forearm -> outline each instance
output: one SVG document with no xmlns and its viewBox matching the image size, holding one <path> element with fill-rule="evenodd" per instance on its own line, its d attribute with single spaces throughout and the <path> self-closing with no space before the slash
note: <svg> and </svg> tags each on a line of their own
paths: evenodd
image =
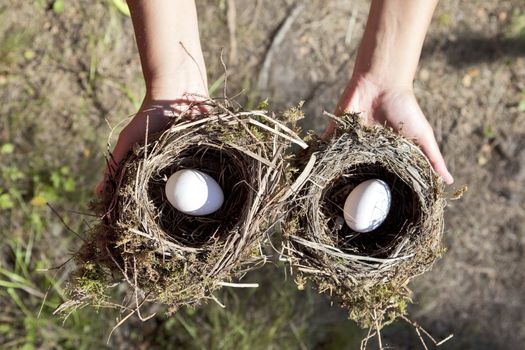
<svg viewBox="0 0 525 350">
<path fill-rule="evenodd" d="M 207 94 L 206 72 L 199 37 L 196 8 L 194 0 L 127 0 L 130 10 L 141 61 L 148 96 L 153 99 L 172 99 L 179 96 L 183 93 L 194 93 Z"/>
<path fill-rule="evenodd" d="M 423 43 L 432 15 L 437 4 L 437 0 L 373 0 L 371 5 L 370 12 L 364 35 L 357 55 L 354 70 L 354 76 L 365 76 L 369 79 L 373 79 L 375 84 L 393 87 L 411 87 L 418 63 Z"/>
</svg>

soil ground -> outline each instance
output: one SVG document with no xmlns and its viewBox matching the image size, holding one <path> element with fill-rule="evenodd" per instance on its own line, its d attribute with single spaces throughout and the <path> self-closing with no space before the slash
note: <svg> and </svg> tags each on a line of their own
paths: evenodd
<svg viewBox="0 0 525 350">
<path fill-rule="evenodd" d="M 86 211 L 92 189 L 103 169 L 103 153 L 110 128 L 138 109 L 144 90 L 130 19 L 116 7 L 121 1 L 15 1 L 0 4 L 0 185 L 0 238 L 4 243 L 0 252 L 0 348 L 18 348 L 27 343 L 36 348 L 80 348 L 79 344 L 102 347 L 112 320 L 106 311 L 82 311 L 63 326 L 50 315 L 54 304 L 60 302 L 60 288 L 69 270 L 39 272 L 39 268 L 54 266 L 64 261 L 79 242 L 44 204 L 51 201 L 72 229 L 81 232 L 90 226 L 90 218 L 67 210 Z M 462 2 L 458 0 L 441 0 L 425 43 L 414 89 L 422 108 L 433 127 L 443 153 L 458 185 L 468 184 L 469 190 L 461 200 L 448 203 L 445 240 L 448 251 L 433 270 L 413 281 L 414 302 L 409 315 L 439 339 L 454 334 L 444 349 L 521 349 L 525 340 L 525 193 L 525 5 L 522 0 Z M 220 61 L 221 49 L 228 69 L 228 96 L 243 92 L 237 100 L 252 107 L 267 97 L 276 111 L 305 101 L 305 127 L 321 131 L 326 121 L 321 115 L 324 110 L 331 111 L 350 74 L 354 56 L 366 19 L 369 4 L 363 0 L 291 1 L 200 1 L 198 6 L 201 36 L 213 95 L 222 96 L 223 67 Z M 354 349 L 363 332 L 346 319 L 346 315 L 326 298 L 311 291 L 297 292 L 282 270 L 267 268 L 246 278 L 261 281 L 262 291 L 224 291 L 220 296 L 229 308 L 224 311 L 211 304 L 197 311 L 185 310 L 172 319 L 158 316 L 144 324 L 135 319 L 117 331 L 109 344 L 111 348 L 277 348 Z M 384 343 L 399 349 L 422 348 L 412 327 L 398 321 L 383 331 Z M 45 301 L 41 318 L 36 318 L 48 285 L 56 296 Z"/>
</svg>

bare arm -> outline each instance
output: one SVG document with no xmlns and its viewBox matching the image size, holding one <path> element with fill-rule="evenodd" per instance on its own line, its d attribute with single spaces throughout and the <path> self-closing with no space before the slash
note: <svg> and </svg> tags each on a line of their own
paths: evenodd
<svg viewBox="0 0 525 350">
<path fill-rule="evenodd" d="M 361 112 L 368 122 L 386 123 L 407 137 L 415 140 L 419 145 L 435 169 L 449 185 L 454 180 L 448 171 L 434 136 L 432 128 L 421 111 L 413 92 L 413 82 L 423 43 L 437 0 L 373 0 L 364 35 L 358 51 L 352 76 L 340 98 L 335 113 L 340 114 L 346 112 Z M 331 123 L 325 131 L 325 136 L 331 134 L 335 125 Z"/>
<path fill-rule="evenodd" d="M 112 154 L 112 158 L 104 173 L 104 177 L 96 186 L 95 193 L 101 193 L 104 189 L 106 178 L 111 169 L 116 169 L 134 143 L 143 142 L 146 132 L 146 123 L 148 119 L 148 132 L 158 132 L 165 128 L 169 120 L 169 115 L 187 110 L 191 102 L 208 97 L 208 90 L 205 65 L 201 48 L 198 29 L 197 14 L 194 0 L 127 0 L 130 10 L 146 86 L 146 95 L 141 107 L 135 116 L 120 134 Z M 202 112 L 202 108 L 193 108 L 189 114 Z"/>
<path fill-rule="evenodd" d="M 194 0 L 128 0 L 147 90 L 147 96 L 157 100 L 179 98 L 185 93 L 202 93 L 207 91 L 206 71 L 200 43 L 196 10 Z"/>
<path fill-rule="evenodd" d="M 433 13 L 438 1 L 434 0 L 374 0 L 371 5 L 369 17 L 361 44 L 359 48 L 354 69 L 354 75 L 367 75 L 379 85 L 392 87 L 397 86 L 407 88 L 411 88 L 421 52 L 422 47 Z"/>
</svg>

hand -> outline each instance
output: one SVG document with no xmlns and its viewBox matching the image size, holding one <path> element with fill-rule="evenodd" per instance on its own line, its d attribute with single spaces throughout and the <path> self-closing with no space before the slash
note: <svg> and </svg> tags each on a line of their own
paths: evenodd
<svg viewBox="0 0 525 350">
<path fill-rule="evenodd" d="M 358 76 L 351 79 L 338 102 L 335 113 L 339 115 L 346 112 L 360 112 L 366 123 L 374 123 L 385 124 L 391 127 L 402 135 L 415 141 L 420 147 L 429 160 L 435 171 L 442 177 L 446 184 L 452 184 L 454 180 L 447 168 L 436 141 L 432 128 L 426 119 L 417 102 L 411 86 L 386 86 L 370 77 Z M 323 137 L 327 139 L 333 132 L 336 126 L 332 120 L 325 130 Z"/>
<path fill-rule="evenodd" d="M 204 99 L 206 95 L 199 96 L 191 95 L 184 95 L 178 99 L 173 99 L 155 100 L 147 96 L 142 105 L 137 113 L 134 117 L 123 129 L 120 133 L 116 144 L 109 159 L 109 163 L 105 169 L 103 178 L 98 183 L 95 188 L 95 193 L 100 196 L 105 188 L 106 181 L 110 173 L 116 171 L 129 151 L 135 143 L 143 143 L 147 132 L 150 134 L 160 132 L 166 129 L 171 118 L 184 113 L 189 119 L 193 116 L 206 113 L 208 111 L 205 105 L 199 103 Z"/>
</svg>

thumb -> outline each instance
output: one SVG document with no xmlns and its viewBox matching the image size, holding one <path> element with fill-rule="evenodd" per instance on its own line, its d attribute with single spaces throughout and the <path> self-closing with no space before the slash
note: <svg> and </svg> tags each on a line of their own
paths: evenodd
<svg viewBox="0 0 525 350">
<path fill-rule="evenodd" d="M 360 96 L 359 92 L 353 85 L 349 85 L 345 89 L 338 102 L 334 112 L 335 116 L 340 116 L 346 113 L 357 113 L 361 112 L 360 107 Z M 335 130 L 336 126 L 335 120 L 331 120 L 321 135 L 321 139 L 325 140 L 331 137 Z M 365 118 L 366 121 L 366 115 Z"/>
<path fill-rule="evenodd" d="M 431 165 L 436 172 L 442 177 L 444 181 L 447 185 L 451 185 L 454 181 L 454 180 L 447 168 L 443 157 L 440 151 L 432 131 L 430 131 L 428 136 L 421 138 L 418 143 L 423 152 L 427 157 Z"/>
</svg>

